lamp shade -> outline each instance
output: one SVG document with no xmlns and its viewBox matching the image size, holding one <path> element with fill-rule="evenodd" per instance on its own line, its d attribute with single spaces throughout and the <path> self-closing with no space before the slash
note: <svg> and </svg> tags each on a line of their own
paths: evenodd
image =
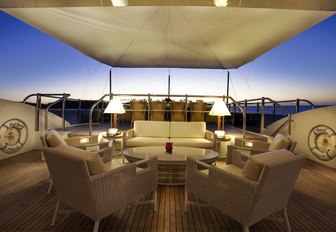
<svg viewBox="0 0 336 232">
<path fill-rule="evenodd" d="M 120 100 L 121 99 L 112 99 L 109 103 L 104 111 L 104 113 L 105 113 L 122 114 L 126 112 Z"/>
<path fill-rule="evenodd" d="M 209 111 L 209 115 L 216 116 L 227 116 L 231 115 L 231 114 L 226 105 L 224 101 L 216 101 L 213 106 L 210 112 Z"/>
</svg>

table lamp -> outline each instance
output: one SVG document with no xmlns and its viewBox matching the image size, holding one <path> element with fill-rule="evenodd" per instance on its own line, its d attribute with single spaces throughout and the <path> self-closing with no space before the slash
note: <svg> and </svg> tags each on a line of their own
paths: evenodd
<svg viewBox="0 0 336 232">
<path fill-rule="evenodd" d="M 212 107 L 211 112 L 210 110 L 209 115 L 213 116 L 217 116 L 217 130 L 221 130 L 222 129 L 221 124 L 221 117 L 224 116 L 230 116 L 231 114 L 226 105 L 224 101 L 216 101 Z"/>
<path fill-rule="evenodd" d="M 114 114 L 113 121 L 113 127 L 117 128 L 117 114 L 124 114 L 126 112 L 120 100 L 121 99 L 111 99 L 111 100 L 107 106 L 103 113 L 107 113 Z"/>
</svg>

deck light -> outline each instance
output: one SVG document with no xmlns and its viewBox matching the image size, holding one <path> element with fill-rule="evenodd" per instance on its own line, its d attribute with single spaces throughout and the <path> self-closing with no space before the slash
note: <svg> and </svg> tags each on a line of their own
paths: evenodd
<svg viewBox="0 0 336 232">
<path fill-rule="evenodd" d="M 124 114 L 126 112 L 120 100 L 121 99 L 111 99 L 111 100 L 104 111 L 104 113 L 107 113 L 114 114 L 113 126 L 116 127 L 117 125 L 117 114 Z"/>
<path fill-rule="evenodd" d="M 128 6 L 128 0 L 111 0 L 113 6 L 118 7 L 123 7 Z"/>
<path fill-rule="evenodd" d="M 209 111 L 209 115 L 213 116 L 217 116 L 217 129 L 219 130 L 223 129 L 221 127 L 221 117 L 224 116 L 230 116 L 231 114 L 226 105 L 224 101 L 216 101 L 213 106 L 210 112 Z"/>
<path fill-rule="evenodd" d="M 214 1 L 214 5 L 217 7 L 226 7 L 228 3 L 227 4 L 227 0 L 212 0 Z"/>
</svg>

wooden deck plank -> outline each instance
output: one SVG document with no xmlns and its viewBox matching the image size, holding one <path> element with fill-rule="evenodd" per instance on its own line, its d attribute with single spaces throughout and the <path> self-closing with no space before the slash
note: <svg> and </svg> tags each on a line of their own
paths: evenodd
<svg viewBox="0 0 336 232">
<path fill-rule="evenodd" d="M 55 227 L 51 227 L 51 218 L 53 214 L 56 202 L 56 194 L 54 190 L 48 195 L 46 192 L 49 184 L 48 179 L 49 174 L 45 163 L 38 161 L 27 161 L 21 162 L 0 162 L 0 231 L 92 231 L 94 222 L 87 217 L 76 211 L 69 211 L 68 207 L 62 207 L 63 212 L 59 213 Z M 189 207 L 188 213 L 184 213 L 184 186 L 158 186 L 158 212 L 153 212 L 153 205 L 134 205 L 120 210 L 105 218 L 101 222 L 99 231 L 232 231 L 242 231 L 242 226 L 217 210 L 210 207 L 205 208 L 193 206 Z M 288 211 L 290 223 L 293 231 L 336 231 L 336 170 L 308 161 L 301 173 L 288 203 Z M 287 226 L 282 222 L 265 219 L 250 227 L 250 231 L 285 231 Z M 190 199 L 200 201 L 191 194 Z M 220 166 L 224 163 L 219 161 L 216 165 Z M 151 195 L 144 198 L 150 199 Z M 279 212 L 276 216 L 282 215 Z"/>
<path fill-rule="evenodd" d="M 169 190 L 169 231 L 173 232 L 177 231 L 176 226 L 176 217 L 177 217 L 176 213 L 175 198 L 174 191 L 174 187 L 170 187 Z"/>
<path fill-rule="evenodd" d="M 186 213 L 184 213 L 184 188 L 182 187 L 178 187 L 178 192 L 179 200 L 181 211 L 182 221 L 182 225 L 181 225 L 183 229 L 183 231 L 189 231 L 189 228 L 188 217 Z"/>
</svg>

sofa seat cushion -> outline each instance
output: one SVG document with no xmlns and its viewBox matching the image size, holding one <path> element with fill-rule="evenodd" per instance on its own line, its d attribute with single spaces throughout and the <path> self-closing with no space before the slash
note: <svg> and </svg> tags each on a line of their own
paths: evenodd
<svg viewBox="0 0 336 232">
<path fill-rule="evenodd" d="M 97 152 L 89 152 L 81 149 L 66 145 L 60 145 L 54 148 L 54 149 L 66 154 L 70 156 L 74 156 L 78 157 L 83 158 L 86 162 L 90 175 L 94 175 L 99 174 L 105 171 L 106 170 L 103 161 Z"/>
<path fill-rule="evenodd" d="M 124 164 L 123 164 L 117 160 L 112 160 L 106 163 L 104 163 L 104 169 L 107 171 L 118 168 L 126 165 Z"/>
<path fill-rule="evenodd" d="M 210 149 L 214 147 L 214 145 L 212 141 L 202 138 L 170 138 L 170 140 L 169 141 L 173 143 L 173 146 L 193 147 L 197 148 L 201 148 Z"/>
<path fill-rule="evenodd" d="M 149 146 L 165 146 L 165 143 L 169 141 L 168 137 L 164 138 L 150 137 L 133 137 L 129 139 L 126 142 L 125 146 L 128 147 Z"/>
</svg>

